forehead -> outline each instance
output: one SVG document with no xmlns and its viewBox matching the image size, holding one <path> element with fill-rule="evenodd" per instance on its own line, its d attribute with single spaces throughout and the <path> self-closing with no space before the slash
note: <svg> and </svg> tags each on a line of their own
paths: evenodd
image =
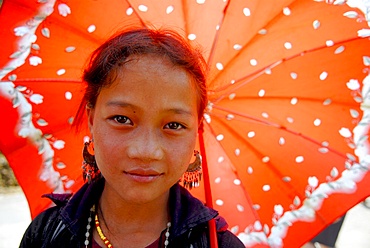
<svg viewBox="0 0 370 248">
<path fill-rule="evenodd" d="M 126 59 L 118 68 L 118 70 L 123 69 L 129 69 L 139 67 L 144 72 L 148 70 L 154 70 L 165 67 L 168 68 L 172 68 L 177 70 L 181 70 L 187 73 L 187 71 L 181 67 L 177 65 L 174 64 L 168 57 L 164 55 L 154 54 L 141 54 L 139 55 L 132 55 L 127 58 Z"/>
<path fill-rule="evenodd" d="M 97 96 L 98 99 L 106 98 L 134 98 L 129 101 L 152 101 L 154 105 L 157 100 L 164 97 L 169 101 L 172 96 L 172 102 L 190 97 L 192 103 L 187 102 L 192 105 L 195 104 L 199 116 L 200 102 L 200 94 L 197 86 L 197 82 L 192 75 L 182 67 L 173 64 L 171 60 L 164 55 L 149 54 L 143 55 L 132 55 L 114 69 L 109 77 L 109 82 L 102 88 Z M 105 96 L 102 98 L 102 92 Z"/>
<path fill-rule="evenodd" d="M 127 79 L 129 77 L 135 76 L 139 78 L 145 78 L 150 81 L 155 80 L 161 80 L 164 82 L 173 82 L 174 78 L 178 78 L 176 80 L 187 81 L 194 90 L 197 89 L 196 85 L 196 81 L 193 75 L 186 70 L 186 68 L 179 65 L 174 64 L 166 55 L 158 54 L 153 54 L 149 54 L 131 55 L 123 62 L 118 65 L 111 71 L 110 76 L 110 82 L 107 86 L 110 87 L 110 83 L 117 83 L 117 78 L 123 79 Z"/>
<path fill-rule="evenodd" d="M 111 79 L 111 84 L 104 88 L 101 93 L 108 89 L 119 90 L 120 94 L 128 95 L 132 95 L 132 93 L 142 92 L 146 92 L 151 99 L 153 96 L 160 97 L 168 97 L 169 94 L 174 95 L 178 94 L 183 96 L 187 94 L 192 95 L 197 95 L 194 81 L 187 71 L 181 67 L 174 65 L 166 56 L 148 55 L 143 55 L 139 56 L 131 56 L 123 63 L 115 68 L 115 72 Z"/>
</svg>

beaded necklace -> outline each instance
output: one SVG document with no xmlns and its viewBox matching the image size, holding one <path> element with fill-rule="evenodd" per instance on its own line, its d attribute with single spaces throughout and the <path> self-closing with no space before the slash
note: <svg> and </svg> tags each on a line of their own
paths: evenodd
<svg viewBox="0 0 370 248">
<path fill-rule="evenodd" d="M 108 239 L 104 234 L 100 226 L 100 224 L 97 213 L 95 213 L 95 205 L 94 204 L 90 210 L 90 215 L 88 219 L 88 223 L 86 227 L 86 231 L 85 236 L 86 238 L 84 243 L 86 248 L 88 248 L 88 246 L 90 243 L 89 239 L 90 235 L 91 226 L 92 216 L 95 214 L 95 225 L 100 238 L 104 243 L 107 248 L 113 248 L 113 246 Z M 165 238 L 164 247 L 167 248 L 167 247 L 169 243 L 169 238 L 170 234 L 169 230 L 171 226 L 171 222 L 168 222 L 167 225 L 166 229 Z"/>
</svg>

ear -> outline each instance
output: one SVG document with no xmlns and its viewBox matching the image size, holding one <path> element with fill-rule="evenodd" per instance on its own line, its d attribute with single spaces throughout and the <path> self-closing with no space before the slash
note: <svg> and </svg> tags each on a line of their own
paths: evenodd
<svg viewBox="0 0 370 248">
<path fill-rule="evenodd" d="M 86 111 L 88 119 L 88 127 L 91 134 L 92 134 L 92 130 L 93 126 L 95 109 L 90 107 L 86 106 Z"/>
</svg>

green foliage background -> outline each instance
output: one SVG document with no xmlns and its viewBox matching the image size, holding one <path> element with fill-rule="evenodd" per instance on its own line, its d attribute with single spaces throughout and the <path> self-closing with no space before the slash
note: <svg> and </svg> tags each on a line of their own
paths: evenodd
<svg viewBox="0 0 370 248">
<path fill-rule="evenodd" d="M 10 167 L 5 157 L 1 152 L 0 155 L 0 187 L 5 187 L 18 186 L 18 183 L 11 168 Z"/>
</svg>

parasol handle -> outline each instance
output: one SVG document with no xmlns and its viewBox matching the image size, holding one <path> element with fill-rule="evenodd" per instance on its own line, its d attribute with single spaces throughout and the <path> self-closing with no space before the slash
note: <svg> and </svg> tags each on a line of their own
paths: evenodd
<svg viewBox="0 0 370 248">
<path fill-rule="evenodd" d="M 204 129 L 203 128 L 203 122 L 201 122 L 198 131 L 199 136 L 200 152 L 202 156 L 202 166 L 203 174 L 204 186 L 206 202 L 206 206 L 213 208 L 213 204 L 211 191 L 209 175 L 208 167 L 205 148 L 203 134 Z M 210 247 L 213 248 L 218 248 L 217 234 L 216 227 L 215 219 L 211 219 L 208 223 L 209 227 L 210 243 Z"/>
</svg>

